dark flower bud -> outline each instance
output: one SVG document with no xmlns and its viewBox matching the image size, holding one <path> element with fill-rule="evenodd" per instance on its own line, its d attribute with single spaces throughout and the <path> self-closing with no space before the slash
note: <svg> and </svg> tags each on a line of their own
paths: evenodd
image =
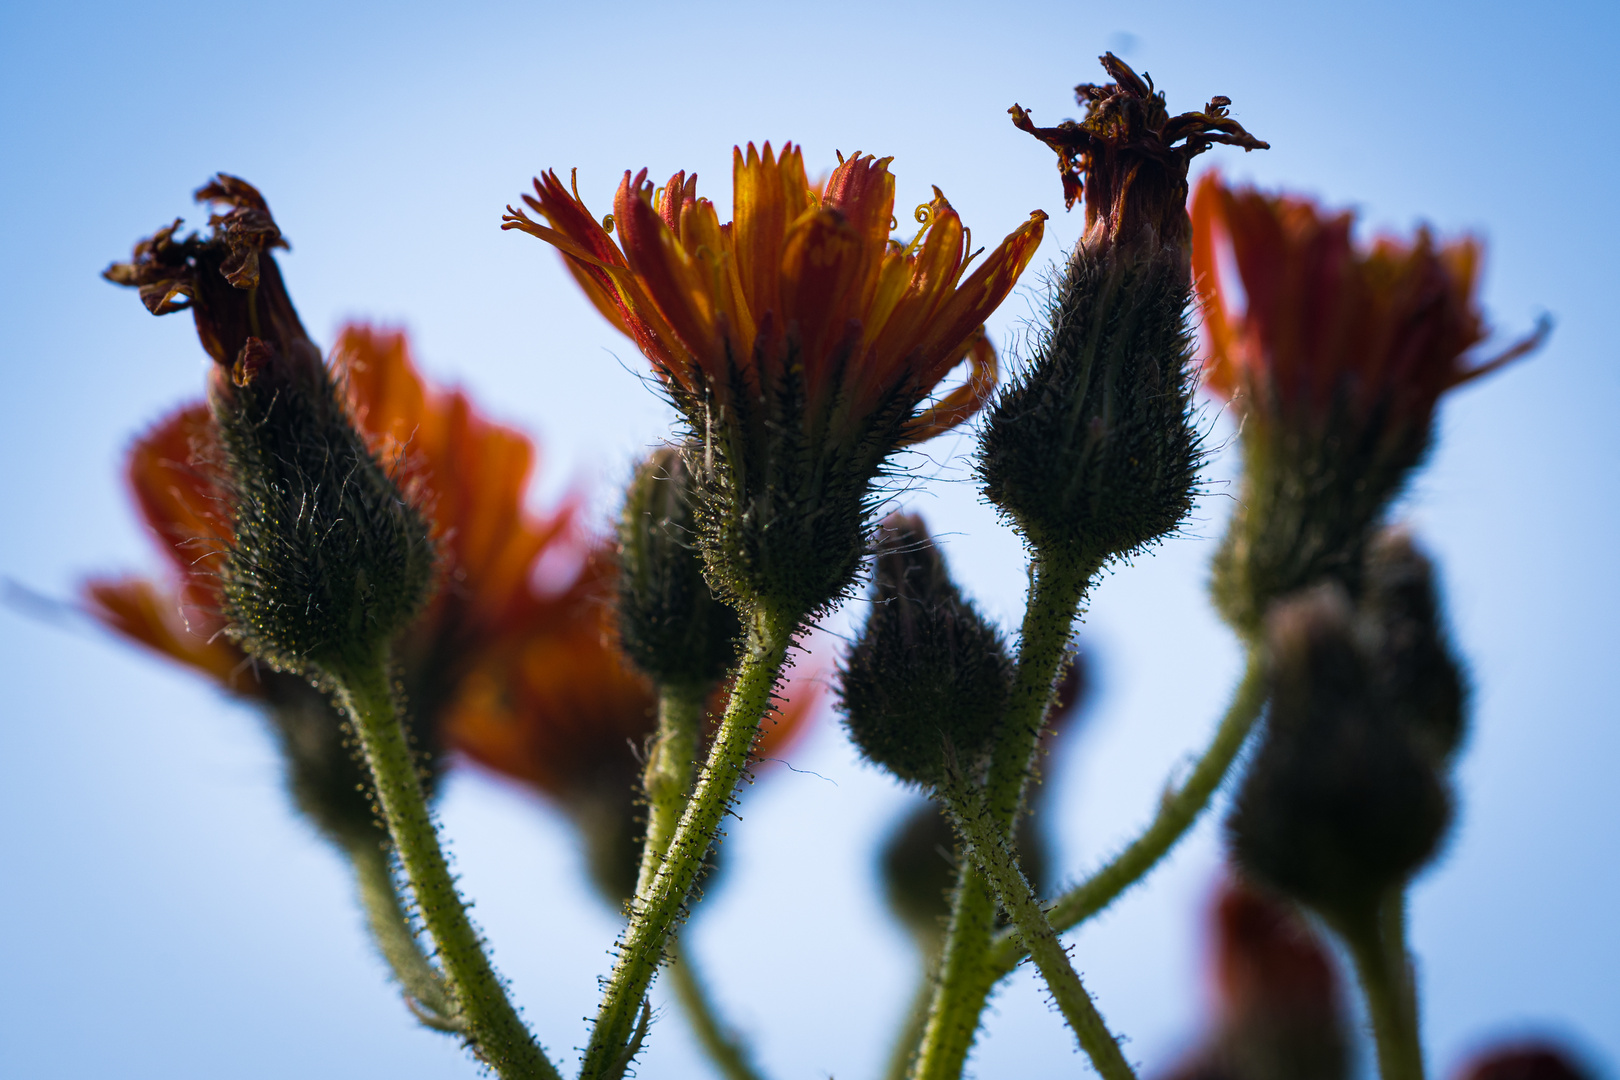
<svg viewBox="0 0 1620 1080">
<path fill-rule="evenodd" d="M 1135 551 L 1172 531 L 1190 510 L 1202 452 L 1192 413 L 1192 341 L 1187 322 L 1189 294 L 1185 277 L 1167 261 L 1128 263 L 1097 257 L 1082 244 L 1057 282 L 1032 362 L 1016 374 L 990 411 L 982 440 L 979 467 L 987 498 L 1009 515 L 1039 552 L 1090 566 Z"/>
<path fill-rule="evenodd" d="M 703 558 L 697 546 L 693 513 L 694 479 L 679 448 L 665 446 L 640 465 L 629 487 L 618 528 L 619 551 L 618 624 L 621 645 L 628 658 L 657 684 L 706 687 L 722 679 L 734 660 L 742 626 L 735 611 L 714 596 L 703 575 Z"/>
<path fill-rule="evenodd" d="M 1266 623 L 1270 653 L 1271 703 L 1266 733 L 1237 798 L 1227 825 L 1234 858 L 1247 874 L 1339 922 L 1364 917 L 1388 890 L 1403 885 L 1437 850 L 1450 818 L 1450 796 L 1437 764 L 1381 691 L 1372 661 L 1358 635 L 1355 614 L 1342 587 L 1328 584 L 1276 605 Z"/>
<path fill-rule="evenodd" d="M 867 757 L 909 782 L 932 786 L 941 778 L 948 760 L 969 772 L 991 743 L 1010 694 L 1012 668 L 1000 633 L 963 598 L 919 517 L 892 514 L 881 532 L 870 616 L 841 673 L 842 704 L 851 738 Z"/>
<path fill-rule="evenodd" d="M 1415 545 L 1409 533 L 1400 529 L 1387 529 L 1371 543 L 1363 570 L 1363 591 L 1358 606 L 1372 670 L 1377 674 L 1380 691 L 1398 714 L 1398 722 L 1423 744 L 1439 762 L 1454 753 L 1465 734 L 1466 686 L 1444 632 L 1441 601 L 1437 593 L 1432 563 Z"/>
<path fill-rule="evenodd" d="M 1087 229 L 1055 287 L 1032 361 L 1000 396 L 989 416 L 981 448 L 980 469 L 987 497 L 1011 517 L 1041 554 L 1092 567 L 1142 548 L 1172 531 L 1190 510 L 1201 452 L 1192 416 L 1193 352 L 1187 314 L 1192 302 L 1191 223 L 1186 210 L 1189 161 L 1215 143 L 1266 148 L 1226 115 L 1227 99 L 1216 97 L 1200 112 L 1170 117 L 1162 94 L 1111 53 L 1100 59 L 1114 83 L 1076 87 L 1087 117 L 1052 128 L 1037 128 L 1020 106 L 1011 109 L 1015 124 L 1056 150 L 1069 208 L 1084 191 Z"/>
<path fill-rule="evenodd" d="M 234 538 L 220 573 L 228 632 L 245 650 L 281 670 L 330 673 L 374 663 L 378 654 L 421 610 L 432 588 L 435 558 L 428 525 L 357 431 L 336 384 L 297 315 L 270 250 L 286 246 L 259 192 L 237 178 L 222 175 L 196 193 L 199 201 L 224 205 L 226 212 L 210 217 L 211 234 L 175 241 L 176 224 L 137 246 L 132 262 L 108 269 L 108 280 L 139 288 L 144 302 L 157 315 L 190 307 L 203 345 L 216 362 L 209 400 L 218 426 Z"/>
<path fill-rule="evenodd" d="M 1574 1060 L 1565 1050 L 1553 1044 L 1541 1042 L 1528 1042 L 1493 1049 L 1475 1058 L 1456 1074 L 1458 1080 L 1594 1080 L 1594 1074 Z"/>
</svg>

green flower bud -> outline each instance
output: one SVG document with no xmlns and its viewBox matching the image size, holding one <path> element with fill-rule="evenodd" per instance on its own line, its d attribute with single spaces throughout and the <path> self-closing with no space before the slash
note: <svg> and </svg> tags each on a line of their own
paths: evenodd
<svg viewBox="0 0 1620 1080">
<path fill-rule="evenodd" d="M 435 556 L 427 524 L 356 429 L 334 380 L 299 320 L 271 250 L 287 246 L 259 191 L 240 179 L 222 174 L 196 193 L 199 201 L 227 207 L 210 218 L 211 235 L 174 239 L 177 223 L 137 246 L 132 262 L 109 268 L 108 279 L 137 289 L 155 315 L 191 308 L 203 345 L 215 361 L 209 401 L 219 428 L 234 535 L 221 573 L 227 631 L 244 649 L 281 671 L 331 673 L 374 663 L 379 651 L 421 611 L 433 584 Z"/>
<path fill-rule="evenodd" d="M 663 447 L 641 464 L 630 484 L 618 528 L 619 550 L 618 622 L 622 651 L 649 677 L 661 685 L 710 686 L 723 678 L 735 658 L 742 627 L 735 611 L 714 597 L 703 575 L 703 558 L 696 545 L 693 511 L 694 479 L 679 448 Z"/>
<path fill-rule="evenodd" d="M 892 515 L 880 535 L 871 614 L 842 671 L 842 704 L 849 734 L 866 757 L 908 782 L 931 786 L 941 779 L 949 760 L 970 772 L 990 745 L 1010 695 L 1012 668 L 1000 633 L 963 598 L 919 517 Z"/>
<path fill-rule="evenodd" d="M 1170 257 L 1136 259 L 1112 246 L 1099 255 L 1081 244 L 1055 288 L 1045 329 L 1032 361 L 1001 395 L 990 412 L 982 441 L 979 467 L 987 498 L 1008 514 L 1040 553 L 1092 566 L 1139 549 L 1171 532 L 1191 509 L 1202 452 L 1192 413 L 1192 342 L 1186 318 L 1190 296 L 1186 275 Z"/>
<path fill-rule="evenodd" d="M 1450 798 L 1445 781 L 1421 736 L 1387 697 L 1347 594 L 1337 585 L 1325 585 L 1275 605 L 1266 625 L 1271 655 L 1271 704 L 1266 735 L 1237 797 L 1227 827 L 1235 860 L 1249 875 L 1339 921 L 1363 917 L 1389 889 L 1401 886 L 1436 853 L 1450 820 Z"/>
</svg>

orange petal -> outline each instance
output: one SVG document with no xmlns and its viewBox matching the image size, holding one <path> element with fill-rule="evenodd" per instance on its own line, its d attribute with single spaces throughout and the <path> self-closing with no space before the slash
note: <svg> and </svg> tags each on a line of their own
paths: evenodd
<svg viewBox="0 0 1620 1080">
<path fill-rule="evenodd" d="M 135 578 L 90 580 L 83 587 L 83 596 L 90 615 L 113 631 L 201 673 L 228 690 L 248 696 L 258 696 L 261 691 L 255 679 L 244 677 L 245 655 L 221 634 L 217 616 L 186 603 L 181 594 L 164 591 L 151 581 Z"/>
<path fill-rule="evenodd" d="M 932 319 L 928 336 L 922 341 L 922 349 L 933 367 L 922 375 L 924 387 L 931 386 L 943 376 L 975 331 L 1010 293 L 1040 244 L 1047 215 L 1037 209 L 1027 221 L 1005 239 L 939 308 Z"/>
<path fill-rule="evenodd" d="M 810 209 L 791 227 L 783 250 L 781 271 L 784 330 L 798 335 L 807 391 L 813 406 L 824 398 L 833 348 L 849 334 L 848 320 L 858 315 L 856 288 L 866 255 L 862 236 L 842 213 L 832 208 Z"/>
<path fill-rule="evenodd" d="M 913 445 L 934 437 L 962 424 L 978 412 L 994 392 L 999 376 L 998 356 L 981 327 L 970 344 L 966 358 L 970 366 L 967 380 L 949 393 L 937 404 L 923 411 L 908 421 L 902 430 L 901 445 Z"/>
</svg>

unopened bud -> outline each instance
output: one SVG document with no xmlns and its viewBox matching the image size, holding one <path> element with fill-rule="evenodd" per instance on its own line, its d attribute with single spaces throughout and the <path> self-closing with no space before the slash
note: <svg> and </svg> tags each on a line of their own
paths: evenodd
<svg viewBox="0 0 1620 1080">
<path fill-rule="evenodd" d="M 970 772 L 990 745 L 1010 695 L 1012 669 L 1000 633 L 963 598 L 919 517 L 896 515 L 887 519 L 880 543 L 871 614 L 842 671 L 842 704 L 851 738 L 867 757 L 909 782 L 932 786 L 942 778 L 949 760 Z"/>
<path fill-rule="evenodd" d="M 703 688 L 721 680 L 733 662 L 742 627 L 735 611 L 714 596 L 703 575 L 703 558 L 696 545 L 696 525 L 693 515 L 694 480 L 680 449 L 665 446 L 640 465 L 629 487 L 618 528 L 619 552 L 618 623 L 622 650 L 645 674 L 661 685 L 684 685 Z"/>
<path fill-rule="evenodd" d="M 1268 619 L 1272 692 L 1266 732 L 1227 823 L 1234 857 L 1248 875 L 1337 920 L 1364 916 L 1388 890 L 1401 885 L 1435 854 L 1450 819 L 1450 798 L 1437 764 L 1383 696 L 1356 627 L 1355 612 L 1341 587 L 1328 584 L 1276 605 Z"/>
<path fill-rule="evenodd" d="M 1438 762 L 1454 753 L 1465 734 L 1466 686 L 1444 632 L 1441 601 L 1437 593 L 1432 563 L 1415 545 L 1408 532 L 1390 528 L 1377 536 L 1370 547 L 1363 571 L 1363 593 L 1358 606 L 1372 668 L 1385 698 L 1399 715 L 1400 723 L 1427 747 Z"/>
</svg>

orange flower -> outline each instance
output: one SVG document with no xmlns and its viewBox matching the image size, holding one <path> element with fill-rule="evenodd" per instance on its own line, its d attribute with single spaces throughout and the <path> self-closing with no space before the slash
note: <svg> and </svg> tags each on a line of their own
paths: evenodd
<svg viewBox="0 0 1620 1080">
<path fill-rule="evenodd" d="M 680 398 L 725 401 L 779 381 L 790 364 L 802 371 L 805 426 L 832 423 L 828 439 L 856 437 L 867 419 L 898 398 L 905 407 L 904 441 L 917 442 L 961 423 L 979 409 L 995 384 L 996 356 L 982 335 L 982 321 L 1005 299 L 1040 242 L 1045 214 L 1037 210 L 969 275 L 971 235 L 940 192 L 915 214 L 922 227 L 909 244 L 890 240 L 895 194 L 889 159 L 857 154 L 841 163 L 819 188 L 808 181 L 799 147 L 786 143 L 779 158 L 767 142 L 761 155 L 752 144 L 733 152 L 734 221 L 721 226 L 712 202 L 696 196 L 696 177 L 678 173 L 656 193 L 643 172 L 623 175 L 611 217 L 601 225 L 553 170 L 538 178 L 527 204 L 551 223 L 549 228 L 510 206 L 503 227 L 520 229 L 555 244 L 589 298 L 610 322 L 633 339 Z M 910 411 L 966 356 L 972 368 L 968 382 L 916 417 Z"/>
<path fill-rule="evenodd" d="M 1438 245 L 1425 227 L 1410 241 L 1382 236 L 1366 247 L 1353 242 L 1354 212 L 1327 213 L 1307 198 L 1265 194 L 1251 188 L 1228 189 L 1213 172 L 1200 180 L 1192 203 L 1194 259 L 1209 355 L 1205 368 L 1206 384 L 1219 395 L 1237 400 L 1252 421 L 1322 426 L 1336 409 L 1369 419 L 1376 414 L 1400 434 L 1427 434 L 1435 405 L 1443 392 L 1488 373 L 1540 346 L 1547 331 L 1546 325 L 1491 360 L 1474 362 L 1470 351 L 1488 335 L 1475 297 L 1482 245 L 1472 236 Z M 1223 279 L 1219 251 L 1229 245 L 1244 300 L 1236 301 L 1237 283 Z"/>
</svg>

